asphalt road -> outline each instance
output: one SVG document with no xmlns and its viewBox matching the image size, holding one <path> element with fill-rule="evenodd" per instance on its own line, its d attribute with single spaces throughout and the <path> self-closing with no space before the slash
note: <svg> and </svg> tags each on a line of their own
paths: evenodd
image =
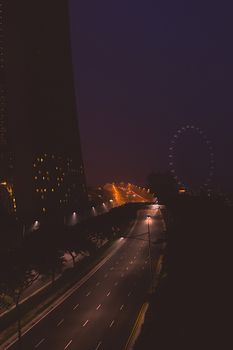
<svg viewBox="0 0 233 350">
<path fill-rule="evenodd" d="M 155 210 L 151 210 L 145 209 L 140 211 L 130 238 L 119 239 L 116 243 L 119 247 L 115 254 L 87 281 L 76 291 L 58 307 L 23 336 L 22 343 L 22 350 L 30 350 L 34 349 L 45 350 L 119 350 L 123 349 L 130 334 L 136 318 L 143 303 L 148 290 L 150 277 L 149 270 L 146 214 L 155 214 Z M 152 218 L 150 224 L 152 241 L 154 241 L 162 235 L 156 218 Z M 152 245 L 153 267 L 154 267 L 159 256 L 159 245 Z M 9 349 L 14 350 L 18 349 L 17 343 L 12 345 Z"/>
</svg>

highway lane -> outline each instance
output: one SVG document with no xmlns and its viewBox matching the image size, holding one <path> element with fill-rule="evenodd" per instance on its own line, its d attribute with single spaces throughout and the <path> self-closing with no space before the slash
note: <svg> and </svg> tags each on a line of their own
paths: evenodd
<svg viewBox="0 0 233 350">
<path fill-rule="evenodd" d="M 102 350 L 104 349 L 119 350 L 123 349 L 134 323 L 140 308 L 143 302 L 149 286 L 149 279 L 148 242 L 141 239 L 147 240 L 147 222 L 145 220 L 147 213 L 154 213 L 150 210 L 144 210 L 139 212 L 135 227 L 131 234 L 131 238 L 127 238 L 118 241 L 121 246 L 111 258 L 84 284 L 58 307 L 28 332 L 23 337 L 23 350 L 39 349 L 40 350 L 78 349 L 83 350 Z M 151 224 L 152 241 L 158 238 L 162 235 L 156 228 L 156 219 L 152 219 Z M 153 261 L 159 258 L 159 246 L 153 246 Z M 9 349 L 13 350 L 17 350 L 17 344 L 13 344 Z"/>
</svg>

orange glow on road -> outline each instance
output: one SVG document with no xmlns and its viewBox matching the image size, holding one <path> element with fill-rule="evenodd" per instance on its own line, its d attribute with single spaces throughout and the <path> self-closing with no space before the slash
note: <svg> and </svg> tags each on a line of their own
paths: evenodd
<svg viewBox="0 0 233 350">
<path fill-rule="evenodd" d="M 104 189 L 110 192 L 111 192 L 112 198 L 113 196 L 115 206 L 118 206 L 126 204 L 124 203 L 136 202 L 140 203 L 147 202 L 151 202 L 154 200 L 153 195 L 144 189 L 139 188 L 136 186 L 130 183 L 124 184 L 123 182 L 119 184 L 111 183 L 113 184 L 105 184 Z"/>
</svg>

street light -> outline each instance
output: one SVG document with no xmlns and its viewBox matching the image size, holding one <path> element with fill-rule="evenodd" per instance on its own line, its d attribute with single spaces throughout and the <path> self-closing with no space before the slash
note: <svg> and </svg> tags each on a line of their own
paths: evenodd
<svg viewBox="0 0 233 350">
<path fill-rule="evenodd" d="M 151 216 L 149 215 L 147 215 L 147 219 L 148 231 L 148 246 L 149 256 L 150 264 L 150 268 L 151 282 L 153 277 L 152 270 L 152 266 L 151 251 L 151 239 L 150 228 Z"/>
</svg>

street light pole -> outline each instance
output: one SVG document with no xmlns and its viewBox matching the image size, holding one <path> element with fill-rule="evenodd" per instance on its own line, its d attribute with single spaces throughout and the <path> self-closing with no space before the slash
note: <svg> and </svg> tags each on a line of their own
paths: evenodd
<svg viewBox="0 0 233 350">
<path fill-rule="evenodd" d="M 151 250 L 151 240 L 150 227 L 150 223 L 151 217 L 149 216 L 147 216 L 148 230 L 148 249 L 149 253 L 150 267 L 150 271 L 151 283 L 153 279 L 152 265 Z"/>
</svg>

